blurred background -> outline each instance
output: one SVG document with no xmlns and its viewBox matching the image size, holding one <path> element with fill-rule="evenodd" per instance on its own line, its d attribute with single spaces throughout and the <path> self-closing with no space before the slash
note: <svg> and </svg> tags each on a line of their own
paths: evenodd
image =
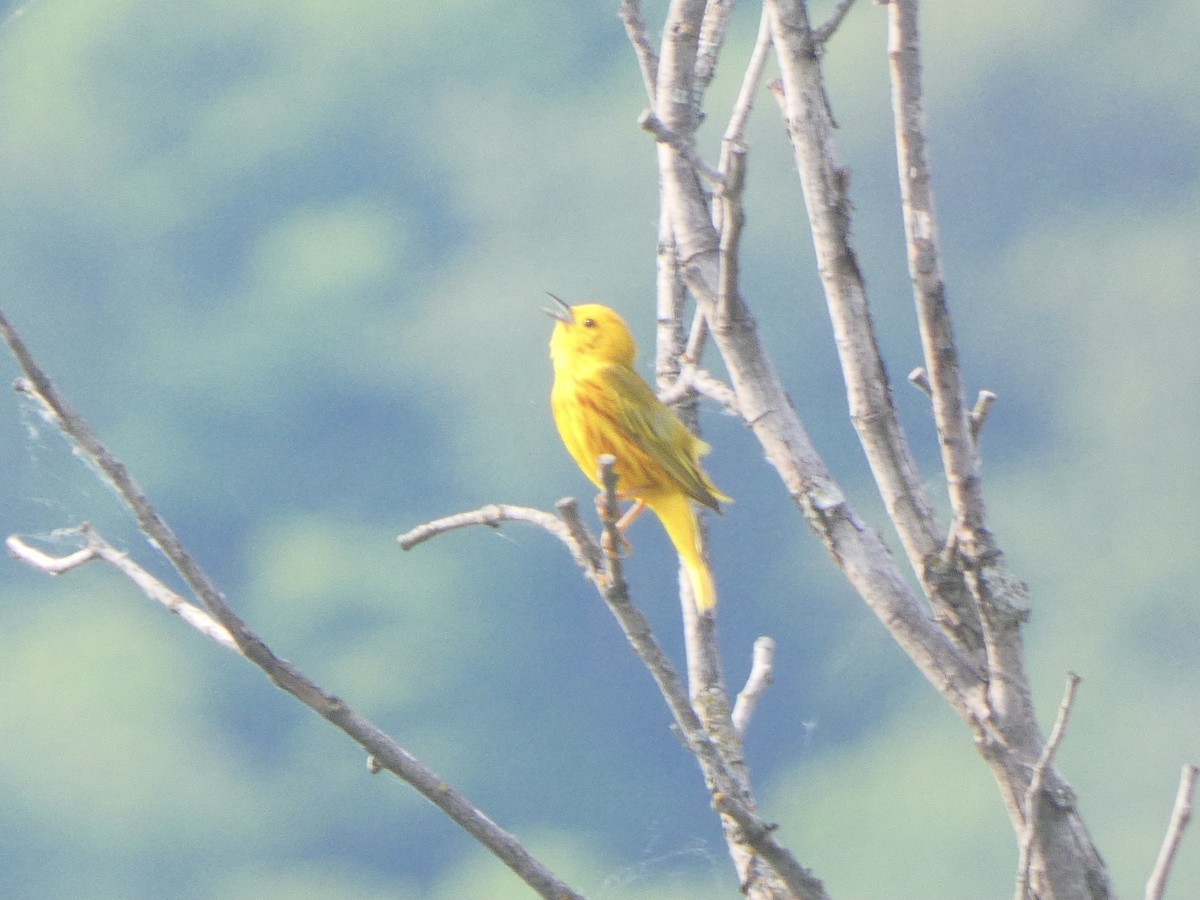
<svg viewBox="0 0 1200 900">
<path fill-rule="evenodd" d="M 529 527 L 454 533 L 403 554 L 394 537 L 423 521 L 495 501 L 543 506 L 574 494 L 590 518 L 592 490 L 562 449 L 551 423 L 544 291 L 610 303 L 625 313 L 644 344 L 642 372 L 650 377 L 657 183 L 652 140 L 634 124 L 646 100 L 614 3 L 394 3 L 383 0 L 36 0 L 0 6 L 0 303 L 61 389 L 124 461 L 239 611 L 276 651 L 368 715 L 527 844 L 578 890 L 599 899 L 736 897 L 738 889 L 696 767 L 668 729 L 668 711 L 604 607 L 557 542 Z M 1200 387 L 1200 8 L 1193 1 L 1017 3 L 926 7 L 923 23 L 930 138 L 948 285 L 969 387 L 999 393 L 982 445 L 993 527 L 1034 601 L 1026 643 L 1046 728 L 1070 669 L 1084 677 L 1060 762 L 1123 896 L 1139 895 L 1164 830 L 1182 762 L 1198 762 L 1200 655 L 1197 392 Z M 235 657 L 201 638 L 100 566 L 52 579 L 0 559 L 0 884 L 5 898 L 520 898 L 530 891 L 404 784 L 367 774 L 362 752 Z M 741 685 L 758 634 L 778 640 L 776 681 L 751 725 L 747 749 L 764 814 L 836 898 L 985 898 L 1010 896 L 1017 854 L 1000 798 L 965 729 L 925 684 L 828 562 L 744 427 L 705 406 L 710 474 L 738 502 L 710 525 L 729 681 Z M 765 90 L 752 121 L 743 289 L 808 429 L 863 515 L 889 536 L 850 424 L 784 128 Z M 903 380 L 920 361 L 905 263 L 890 122 L 883 9 L 862 2 L 828 48 L 828 89 L 852 177 L 856 238 L 898 403 L 935 497 L 944 496 L 926 399 Z M 50 532 L 88 519 L 162 578 L 177 583 L 113 496 L 32 409 L 10 393 L 0 412 L 0 528 L 66 551 Z M 670 653 L 681 660 L 675 563 L 656 522 L 637 525 L 630 583 Z M 756 7 L 739 8 L 709 103 L 702 151 L 712 160 L 758 23 Z M 1200 837 L 1186 835 L 1170 897 L 1200 896 Z"/>
</svg>

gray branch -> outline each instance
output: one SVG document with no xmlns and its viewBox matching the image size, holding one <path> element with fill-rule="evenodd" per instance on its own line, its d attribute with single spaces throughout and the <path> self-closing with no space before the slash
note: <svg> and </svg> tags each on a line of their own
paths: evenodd
<svg viewBox="0 0 1200 900">
<path fill-rule="evenodd" d="M 772 638 L 764 636 L 756 640 L 753 647 L 751 670 L 744 687 L 738 694 L 732 714 L 733 723 L 739 735 L 744 736 L 761 698 L 774 679 L 774 656 L 776 644 Z"/>
<path fill-rule="evenodd" d="M 180 614 L 195 627 L 202 618 L 210 622 L 201 630 L 258 666 L 277 687 L 292 695 L 347 734 L 369 754 L 373 767 L 386 769 L 405 781 L 502 861 L 546 900 L 583 899 L 532 855 L 519 842 L 369 720 L 314 683 L 290 663 L 276 656 L 260 638 L 249 630 L 147 498 L 123 464 L 109 452 L 87 422 L 67 404 L 1 311 L 0 332 L 25 374 L 13 387 L 42 407 L 44 417 L 58 427 L 106 477 L 133 512 L 143 533 L 159 548 L 203 604 L 204 610 L 181 599 L 176 603 L 165 586 L 151 584 L 155 580 L 93 534 L 85 548 L 91 558 L 101 558 L 120 569 L 152 597 Z M 73 565 L 83 564 L 82 551 L 69 557 Z M 24 542 L 19 539 L 7 543 L 22 554 Z M 67 564 L 61 559 L 45 571 L 62 570 Z M 40 557 L 26 553 L 21 559 L 36 565 Z"/>
<path fill-rule="evenodd" d="M 1183 765 L 1179 783 L 1167 831 L 1153 870 L 1147 884 L 1145 892 L 1145 900 L 1162 900 L 1169 877 L 1183 833 L 1190 822 L 1193 810 L 1193 796 L 1200 771 L 1195 765 Z"/>
</svg>

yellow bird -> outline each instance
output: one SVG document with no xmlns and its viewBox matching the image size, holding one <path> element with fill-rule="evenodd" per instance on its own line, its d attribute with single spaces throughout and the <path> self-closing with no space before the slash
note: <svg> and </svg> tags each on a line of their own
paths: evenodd
<svg viewBox="0 0 1200 900">
<path fill-rule="evenodd" d="M 604 453 L 615 457 L 619 496 L 637 503 L 621 521 L 626 526 L 647 506 L 659 517 L 688 574 L 698 611 L 705 614 L 716 605 L 716 590 L 699 542 L 699 529 L 692 503 L 696 501 L 720 513 L 720 502 L 730 500 L 715 487 L 701 467 L 699 459 L 710 447 L 688 431 L 672 410 L 660 401 L 647 383 L 635 371 L 636 344 L 627 325 L 614 310 L 596 303 L 570 306 L 552 294 L 558 308 L 546 311 L 557 320 L 549 345 L 555 375 L 551 398 L 553 418 L 567 450 L 588 478 L 600 487 L 597 458 Z"/>
</svg>

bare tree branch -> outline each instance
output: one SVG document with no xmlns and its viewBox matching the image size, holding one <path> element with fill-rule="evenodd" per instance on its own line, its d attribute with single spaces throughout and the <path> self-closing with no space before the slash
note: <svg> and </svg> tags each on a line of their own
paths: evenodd
<svg viewBox="0 0 1200 900">
<path fill-rule="evenodd" d="M 1063 739 L 1081 678 L 1076 673 L 1070 671 L 1056 718 L 1049 737 L 1034 767 L 1024 796 L 1025 822 L 1021 837 L 1015 900 L 1037 900 L 1031 893 L 1030 870 L 1034 845 L 1038 827 L 1038 819 L 1047 772 Z"/>
<path fill-rule="evenodd" d="M 941 269 L 937 223 L 926 147 L 917 0 L 891 0 L 888 4 L 888 41 L 896 147 L 909 264 L 935 424 L 937 428 L 953 521 L 945 552 L 927 558 L 931 601 L 947 600 L 938 612 L 958 616 L 965 628 L 955 629 L 956 636 L 978 662 L 976 627 L 982 636 L 988 694 L 998 738 L 979 747 L 997 776 L 1015 834 L 1028 859 L 1021 864 L 1030 891 L 1038 897 L 1106 898 L 1112 895 L 1107 870 L 1074 806 L 1071 790 L 1045 758 L 1047 746 L 1040 733 L 1025 664 L 1021 627 L 1028 615 L 1028 588 L 1008 570 L 987 524 L 976 432 L 986 412 L 986 401 L 976 422 L 968 407 Z M 1034 809 L 1026 809 L 1031 779 L 1045 780 L 1045 786 L 1036 785 Z M 960 602 L 963 581 L 974 603 L 974 612 Z M 1052 808 L 1043 801 L 1047 796 L 1057 798 Z M 1027 828 L 1030 814 L 1038 827 Z"/>
<path fill-rule="evenodd" d="M 572 498 L 563 498 L 555 503 L 556 512 L 567 528 L 572 538 L 581 550 L 584 562 L 582 566 L 590 579 L 599 584 L 598 577 L 603 571 L 603 560 L 600 547 L 596 543 L 580 517 L 576 501 Z M 577 562 L 580 556 L 576 556 Z"/>
<path fill-rule="evenodd" d="M 930 384 L 927 370 L 922 366 L 918 366 L 911 371 L 906 379 L 915 387 L 928 396 L 932 396 L 932 388 Z"/>
<path fill-rule="evenodd" d="M 476 510 L 459 513 L 419 525 L 397 537 L 397 543 L 406 551 L 440 534 L 466 527 L 483 526 L 498 529 L 503 521 L 521 522 L 539 527 L 560 540 L 568 549 L 577 563 L 592 578 L 600 573 L 599 551 L 585 530 L 575 526 L 579 519 L 572 499 L 561 500 L 557 506 L 558 516 L 536 508 L 507 504 L 490 504 Z"/>
<path fill-rule="evenodd" d="M 732 715 L 732 721 L 739 735 L 744 736 L 757 707 L 759 700 L 773 681 L 774 675 L 774 656 L 776 645 L 772 638 L 764 636 L 756 640 L 753 647 L 751 670 L 744 688 L 738 694 Z"/>
<path fill-rule="evenodd" d="M 660 233 L 669 232 L 674 242 L 677 277 L 690 285 L 690 270 L 695 263 L 695 223 L 683 219 L 674 198 L 681 190 L 693 203 L 687 213 L 702 222 L 708 249 L 716 254 L 717 244 L 707 197 L 693 164 L 680 149 L 692 143 L 700 120 L 703 85 L 696 84 L 700 34 L 707 6 L 704 0 L 672 0 L 664 25 L 654 112 L 667 131 L 683 140 L 671 144 L 660 141 L 657 146 L 662 200 Z M 721 784 L 707 768 L 706 776 L 713 798 L 739 796 L 753 809 L 753 796 L 738 737 L 730 719 L 731 705 L 721 677 L 715 634 L 715 616 L 696 616 L 690 604 L 683 605 L 685 643 L 695 708 L 731 766 L 736 782 Z M 722 816 L 727 845 L 748 897 L 777 900 L 797 893 L 789 883 L 808 875 L 789 855 L 778 856 L 768 845 L 759 846 L 757 835 L 770 835 L 731 814 Z M 698 315 L 688 346 L 689 359 L 697 361 L 706 331 Z M 711 325 L 715 303 L 696 297 Z"/>
<path fill-rule="evenodd" d="M 838 5 L 825 23 L 814 30 L 814 40 L 820 45 L 827 43 L 842 23 L 856 0 L 839 0 Z"/>
<path fill-rule="evenodd" d="M 682 137 L 669 129 L 653 111 L 645 109 L 638 119 L 638 126 L 654 136 L 658 142 L 668 144 L 678 151 L 698 173 L 714 184 L 721 184 L 724 178 L 723 173 L 706 162 L 699 154 L 693 141 Z"/>
<path fill-rule="evenodd" d="M 692 83 L 698 94 L 703 94 L 715 75 L 717 64 L 727 31 L 734 4 L 733 0 L 708 0 L 701 25 Z"/>
<path fill-rule="evenodd" d="M 724 180 L 719 193 L 717 205 L 720 211 L 719 222 L 717 303 L 715 313 L 719 320 L 727 319 L 735 306 L 740 305 L 739 280 L 740 241 L 745 219 L 742 202 L 747 166 L 747 149 L 740 144 L 726 143 L 723 152 Z"/>
<path fill-rule="evenodd" d="M 86 546 L 65 556 L 54 557 L 28 544 L 19 536 L 14 535 L 6 538 L 6 545 L 12 557 L 50 575 L 62 574 L 98 558 L 94 547 Z M 55 537 L 66 536 L 80 533 L 81 528 L 55 530 Z"/>
<path fill-rule="evenodd" d="M 1193 797 L 1200 769 L 1193 765 L 1184 765 L 1181 772 L 1179 784 L 1167 831 L 1153 870 L 1147 884 L 1145 892 L 1145 900 L 1162 900 L 1181 839 L 1191 819 L 1193 807 Z"/>
<path fill-rule="evenodd" d="M 698 714 L 643 615 L 631 601 L 622 573 L 619 553 L 620 537 L 615 528 L 620 515 L 616 489 L 615 458 L 603 455 L 599 461 L 601 480 L 605 488 L 602 503 L 608 579 L 603 591 L 604 598 L 634 650 L 650 672 L 667 702 L 687 746 L 700 762 L 718 811 L 735 822 L 739 833 L 782 880 L 793 897 L 803 900 L 819 900 L 826 897 L 822 884 L 773 838 L 774 827 L 763 822 L 753 807 L 747 788 L 730 769 L 729 746 L 720 736 L 711 734 L 714 717 Z M 711 696 L 698 698 L 703 714 L 705 701 L 712 701 Z M 733 765 L 741 766 L 740 745 Z M 712 617 L 696 617 L 703 621 Z"/>
<path fill-rule="evenodd" d="M 501 860 L 546 900 L 583 900 L 580 896 L 535 858 L 518 841 L 370 721 L 313 682 L 291 664 L 275 655 L 262 640 L 250 632 L 146 497 L 121 461 L 112 456 L 85 420 L 69 406 L 40 367 L 1 311 L 0 331 L 26 376 L 13 386 L 42 407 L 44 416 L 64 432 L 112 483 L 136 517 L 144 534 L 155 543 L 201 600 L 218 628 L 223 629 L 238 652 L 261 669 L 275 685 L 292 695 L 347 734 L 370 755 L 376 765 L 396 775 L 420 793 Z M 94 556 L 118 567 L 144 589 L 154 580 L 115 551 L 108 553 L 97 543 L 88 542 Z M 166 595 L 154 597 L 165 603 Z"/>
<path fill-rule="evenodd" d="M 664 207 L 670 211 L 683 278 L 710 320 L 743 414 L 790 492 L 855 587 L 925 674 L 967 721 L 983 728 L 990 715 L 984 700 L 984 684 L 972 665 L 923 611 L 894 564 L 883 540 L 854 513 L 804 430 L 741 298 L 731 301 L 728 320 L 712 322 L 717 303 L 719 240 L 712 225 L 706 200 L 691 166 L 668 146 L 659 143 L 659 167 Z M 687 43 L 688 25 L 671 18 L 666 29 L 659 76 L 659 115 L 675 133 L 690 134 L 699 115 L 686 105 L 689 89 L 672 90 L 668 87 L 692 72 Z M 695 14 L 696 3 L 679 3 L 672 7 L 672 16 Z M 931 552 L 941 551 L 942 539 L 930 539 Z"/>
<path fill-rule="evenodd" d="M 659 400 L 668 405 L 674 405 L 692 394 L 698 394 L 714 401 L 721 406 L 724 412 L 742 418 L 738 405 L 736 393 L 708 371 L 686 361 L 680 368 L 677 376 L 668 388 L 658 393 Z"/>
<path fill-rule="evenodd" d="M 159 603 L 201 634 L 222 646 L 242 655 L 230 632 L 203 609 L 187 601 L 145 570 L 127 555 L 114 547 L 89 525 L 85 523 L 73 529 L 61 529 L 56 536 L 65 537 L 74 534 L 86 543 L 82 549 L 63 557 L 53 557 L 29 545 L 20 536 L 10 536 L 5 542 L 11 554 L 32 567 L 53 575 L 61 574 L 90 561 L 100 560 L 108 563 L 122 573 L 150 599 Z"/>
<path fill-rule="evenodd" d="M 635 50 L 648 99 L 653 103 L 656 93 L 658 58 L 649 36 L 639 0 L 620 0 L 619 15 L 626 29 L 627 35 Z"/>
<path fill-rule="evenodd" d="M 970 552 L 987 553 L 992 549 L 985 527 L 986 513 L 971 426 L 941 269 L 937 221 L 924 134 L 924 116 L 916 0 L 897 0 L 888 4 L 889 32 L 888 49 L 891 66 L 896 142 L 909 267 L 916 301 L 919 330 L 930 380 L 934 412 L 955 521 Z"/>
<path fill-rule="evenodd" d="M 758 92 L 766 63 L 770 57 L 771 43 L 771 33 L 769 21 L 765 9 L 760 17 L 759 27 L 754 46 L 723 140 L 726 145 L 741 144 L 744 140 L 744 132 Z"/>
<path fill-rule="evenodd" d="M 461 528 L 483 525 L 497 530 L 504 521 L 521 521 L 541 527 L 573 548 L 574 537 L 560 519 L 545 511 L 534 508 L 504 504 L 490 504 L 479 509 L 444 517 L 418 526 L 399 536 L 397 541 L 403 550 L 409 550 L 435 536 Z"/>
<path fill-rule="evenodd" d="M 850 204 L 847 194 L 849 172 L 838 160 L 833 137 L 834 128 L 824 89 L 819 60 L 804 3 L 782 0 L 768 3 L 782 78 L 777 93 L 785 114 L 812 227 L 813 239 L 847 388 L 851 416 L 888 509 L 912 558 L 919 561 L 938 546 L 933 511 L 892 405 L 887 378 L 866 299 L 865 288 L 850 235 Z"/>
<path fill-rule="evenodd" d="M 997 396 L 993 391 L 981 390 L 978 394 L 976 403 L 970 414 L 971 436 L 978 455 L 982 431 L 992 405 L 997 400 Z"/>
</svg>

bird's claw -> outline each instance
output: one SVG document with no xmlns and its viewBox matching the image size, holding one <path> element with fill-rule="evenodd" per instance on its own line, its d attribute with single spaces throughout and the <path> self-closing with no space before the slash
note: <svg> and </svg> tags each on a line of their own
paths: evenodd
<svg viewBox="0 0 1200 900">
<path fill-rule="evenodd" d="M 621 559 L 625 559 L 632 555 L 633 549 L 629 541 L 618 531 L 610 531 L 606 529 L 601 536 L 601 545 L 604 552 L 607 556 Z M 615 533 L 616 539 L 615 543 L 612 538 Z"/>
</svg>

